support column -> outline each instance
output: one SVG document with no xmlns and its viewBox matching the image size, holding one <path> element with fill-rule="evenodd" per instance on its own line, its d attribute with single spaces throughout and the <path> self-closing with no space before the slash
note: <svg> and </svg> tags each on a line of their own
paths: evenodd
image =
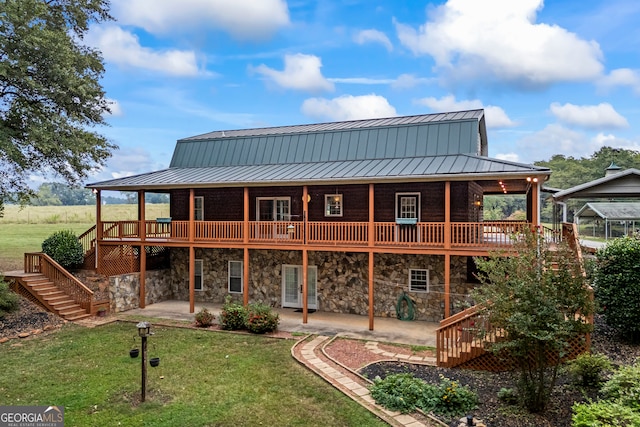
<svg viewBox="0 0 640 427">
<path fill-rule="evenodd" d="M 243 303 L 246 307 L 249 302 L 249 276 L 250 272 L 249 265 L 249 250 L 248 248 L 250 231 L 249 224 L 249 188 L 244 186 L 243 197 L 244 195 L 243 208 L 244 212 L 243 225 L 243 241 L 244 245 L 243 256 Z"/>
<path fill-rule="evenodd" d="M 369 186 L 369 213 L 368 236 L 368 245 L 370 249 L 368 255 L 368 306 L 369 326 L 369 330 L 374 330 L 374 300 L 374 253 L 372 249 L 375 244 L 375 235 L 374 194 L 374 184 L 370 183 Z"/>
<path fill-rule="evenodd" d="M 189 238 L 189 291 L 190 313 L 194 313 L 195 309 L 195 250 L 194 246 L 195 236 L 195 193 L 193 188 L 190 189 L 189 202 L 189 224 L 188 228 Z"/>
<path fill-rule="evenodd" d="M 536 178 L 531 188 L 532 192 L 532 221 L 534 226 L 538 227 L 542 224 L 540 222 L 539 201 L 539 195 L 540 183 L 538 179 Z"/>
<path fill-rule="evenodd" d="M 306 248 L 306 229 L 307 223 L 306 219 L 308 210 L 308 188 L 305 184 L 303 187 L 303 197 L 302 195 L 303 203 L 303 216 L 304 234 L 302 256 L 303 281 L 302 286 L 303 310 L 303 324 L 308 323 L 308 252 Z"/>
<path fill-rule="evenodd" d="M 451 245 L 451 201 L 451 185 L 450 181 L 445 181 L 445 213 L 444 236 L 444 247 L 445 251 L 444 260 L 444 317 L 447 318 L 450 316 L 450 267 L 451 257 L 450 253 Z"/>
<path fill-rule="evenodd" d="M 146 238 L 146 225 L 145 218 L 146 220 L 145 205 L 145 193 L 143 189 L 138 192 L 138 236 L 143 242 Z"/>
<path fill-rule="evenodd" d="M 140 249 L 140 272 L 139 276 L 140 286 L 140 295 L 139 299 L 140 303 L 139 304 L 140 308 L 146 308 L 146 246 L 141 244 Z"/>
<path fill-rule="evenodd" d="M 99 246 L 102 240 L 103 236 L 103 227 L 101 217 L 101 190 L 96 190 L 96 230 L 95 253 L 95 267 L 97 272 L 100 272 L 101 266 L 101 260 L 99 254 L 100 253 Z"/>
</svg>

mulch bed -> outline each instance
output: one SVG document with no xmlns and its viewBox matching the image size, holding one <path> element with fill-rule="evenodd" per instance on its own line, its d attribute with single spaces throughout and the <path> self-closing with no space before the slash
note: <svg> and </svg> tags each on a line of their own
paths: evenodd
<svg viewBox="0 0 640 427">
<path fill-rule="evenodd" d="M 596 389 L 582 388 L 573 384 L 568 374 L 562 373 L 558 378 L 548 406 L 543 413 L 531 414 L 516 406 L 505 404 L 499 401 L 497 395 L 501 388 L 515 389 L 516 378 L 512 372 L 494 373 L 461 369 L 451 369 L 397 362 L 378 362 L 363 368 L 360 373 L 373 380 L 377 375 L 381 378 L 396 373 L 409 373 L 430 383 L 439 383 L 442 375 L 469 387 L 478 394 L 480 402 L 478 409 L 472 412 L 475 417 L 483 420 L 487 426 L 496 427 L 571 427 L 572 407 L 574 402 L 585 402 L 589 399 L 595 400 L 598 394 Z M 601 317 L 596 315 L 592 343 L 592 352 L 606 355 L 616 366 L 632 364 L 640 357 L 640 345 L 632 345 L 620 341 L 613 330 L 605 325 Z M 442 420 L 452 426 L 458 426 L 457 420 Z"/>
</svg>

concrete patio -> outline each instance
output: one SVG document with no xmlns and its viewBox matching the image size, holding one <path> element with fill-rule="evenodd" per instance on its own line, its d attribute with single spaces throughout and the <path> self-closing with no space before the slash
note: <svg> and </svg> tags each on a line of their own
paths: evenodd
<svg viewBox="0 0 640 427">
<path fill-rule="evenodd" d="M 280 315 L 280 330 L 291 332 L 297 332 L 331 336 L 338 334 L 350 338 L 387 342 L 436 347 L 436 330 L 440 324 L 434 322 L 416 321 L 403 321 L 393 318 L 386 318 L 378 317 L 374 318 L 374 331 L 369 331 L 369 318 L 364 316 L 317 311 L 308 315 L 308 322 L 304 325 L 302 313 L 290 308 L 275 309 Z M 148 305 L 146 308 L 129 310 L 120 314 L 178 320 L 194 321 L 194 313 L 189 313 L 189 301 L 182 301 L 171 300 Z M 195 313 L 204 307 L 218 316 L 223 304 L 203 303 L 195 303 Z"/>
</svg>

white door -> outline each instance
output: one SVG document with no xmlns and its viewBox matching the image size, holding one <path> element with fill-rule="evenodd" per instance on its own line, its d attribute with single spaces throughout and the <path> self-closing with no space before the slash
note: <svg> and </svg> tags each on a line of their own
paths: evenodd
<svg viewBox="0 0 640 427">
<path fill-rule="evenodd" d="M 302 308 L 303 297 L 302 292 L 303 283 L 302 266 L 296 265 L 282 265 L 282 307 Z M 308 266 L 308 276 L 307 309 L 317 309 L 317 266 Z"/>
</svg>

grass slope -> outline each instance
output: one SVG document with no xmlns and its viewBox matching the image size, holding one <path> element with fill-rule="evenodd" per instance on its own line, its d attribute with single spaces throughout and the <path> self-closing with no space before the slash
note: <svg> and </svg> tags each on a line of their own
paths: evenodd
<svg viewBox="0 0 640 427">
<path fill-rule="evenodd" d="M 160 327 L 154 328 L 155 335 L 149 338 L 149 357 L 161 357 L 160 367 L 148 368 L 147 401 L 140 404 L 140 358 L 132 359 L 128 353 L 137 334 L 134 323 L 118 323 L 91 329 L 68 324 L 59 332 L 22 342 L 20 346 L 3 345 L 0 349 L 4 366 L 8 367 L 0 377 L 0 394 L 4 405 L 59 405 L 65 407 L 65 426 L 104 426 L 108 425 L 139 426 L 275 426 L 381 426 L 387 425 L 295 362 L 290 353 L 292 342 L 255 336 Z"/>
</svg>

